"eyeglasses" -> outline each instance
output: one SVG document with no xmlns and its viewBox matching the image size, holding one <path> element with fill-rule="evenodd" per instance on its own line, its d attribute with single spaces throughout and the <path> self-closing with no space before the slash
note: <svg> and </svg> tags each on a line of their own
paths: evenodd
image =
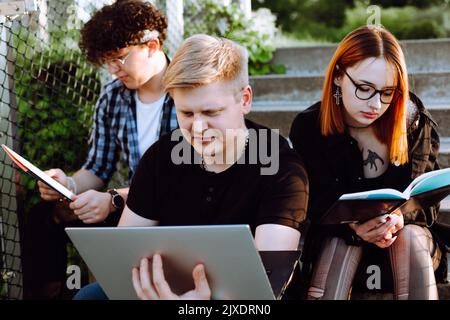
<svg viewBox="0 0 450 320">
<path fill-rule="evenodd" d="M 119 68 L 123 67 L 130 56 L 132 52 L 133 51 L 131 51 L 122 58 L 116 58 L 108 60 L 105 61 L 105 63 L 108 67 Z"/>
<path fill-rule="evenodd" d="M 140 39 L 136 41 L 131 43 L 127 43 L 127 46 L 140 45 L 144 44 L 155 38 L 159 37 L 159 32 L 155 30 L 151 31 L 152 30 L 143 30 L 143 34 L 141 38 Z M 131 55 L 132 51 L 130 51 L 127 55 L 122 58 L 116 58 L 104 61 L 105 64 L 109 67 L 116 68 L 120 68 L 124 66 L 129 56 Z"/>
<path fill-rule="evenodd" d="M 361 100 L 368 100 L 375 96 L 378 92 L 380 97 L 380 101 L 384 104 L 389 104 L 400 95 L 400 91 L 396 88 L 392 88 L 381 90 L 376 89 L 374 86 L 367 84 L 359 84 L 355 82 L 345 69 L 340 68 L 348 77 L 355 87 L 355 96 Z"/>
</svg>

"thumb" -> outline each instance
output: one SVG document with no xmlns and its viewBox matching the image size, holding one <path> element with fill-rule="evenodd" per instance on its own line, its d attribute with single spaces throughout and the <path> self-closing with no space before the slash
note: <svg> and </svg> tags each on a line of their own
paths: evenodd
<svg viewBox="0 0 450 320">
<path fill-rule="evenodd" d="M 210 299 L 211 295 L 211 290 L 210 288 L 206 277 L 205 268 L 203 264 L 197 264 L 193 270 L 193 277 L 195 285 L 195 291 L 196 291 L 203 297 L 201 298 Z"/>
<path fill-rule="evenodd" d="M 60 169 L 51 169 L 47 171 L 46 170 L 47 175 L 48 175 L 52 178 L 58 181 L 59 182 L 63 181 L 66 176 L 64 172 Z"/>
</svg>

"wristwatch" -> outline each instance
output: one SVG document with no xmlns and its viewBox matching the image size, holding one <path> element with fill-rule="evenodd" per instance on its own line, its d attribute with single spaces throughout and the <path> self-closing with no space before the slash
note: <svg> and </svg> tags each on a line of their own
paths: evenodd
<svg viewBox="0 0 450 320">
<path fill-rule="evenodd" d="M 123 209 L 125 204 L 124 200 L 120 194 L 118 193 L 116 189 L 110 189 L 106 191 L 112 196 L 112 197 L 111 201 L 114 208 L 116 208 L 116 210 L 121 210 Z"/>
</svg>

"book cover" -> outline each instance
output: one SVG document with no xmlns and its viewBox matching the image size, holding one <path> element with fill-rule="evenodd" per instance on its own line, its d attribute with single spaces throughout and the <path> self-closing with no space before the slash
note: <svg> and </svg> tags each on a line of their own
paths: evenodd
<svg viewBox="0 0 450 320">
<path fill-rule="evenodd" d="M 76 196 L 71 191 L 57 181 L 52 178 L 21 156 L 5 145 L 3 143 L 2 146 L 3 149 L 18 167 L 35 178 L 36 179 L 41 181 L 46 184 L 51 188 L 59 193 L 63 196 L 69 201 L 71 201 L 73 196 Z"/>
<path fill-rule="evenodd" d="M 400 208 L 404 214 L 405 213 L 421 209 L 425 209 L 437 204 L 450 194 L 450 168 L 436 170 L 422 175 L 413 180 L 407 188 L 403 192 L 393 189 L 380 189 L 342 195 L 330 208 L 324 215 L 320 222 L 323 224 L 339 224 L 364 222 L 381 215 L 388 214 Z"/>
</svg>

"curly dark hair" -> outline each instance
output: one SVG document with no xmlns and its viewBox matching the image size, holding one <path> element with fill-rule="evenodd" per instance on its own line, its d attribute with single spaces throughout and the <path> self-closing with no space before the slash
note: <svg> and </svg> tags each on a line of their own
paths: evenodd
<svg viewBox="0 0 450 320">
<path fill-rule="evenodd" d="M 105 6 L 94 14 L 94 16 L 85 24 L 81 30 L 80 48 L 85 55 L 88 61 L 96 65 L 100 65 L 104 63 L 105 55 L 131 45 L 138 43 L 144 34 L 144 30 L 155 30 L 159 32 L 159 40 L 162 45 L 166 37 L 167 20 L 159 10 L 154 7 L 151 3 L 139 0 L 117 0 L 115 3 Z"/>
</svg>

